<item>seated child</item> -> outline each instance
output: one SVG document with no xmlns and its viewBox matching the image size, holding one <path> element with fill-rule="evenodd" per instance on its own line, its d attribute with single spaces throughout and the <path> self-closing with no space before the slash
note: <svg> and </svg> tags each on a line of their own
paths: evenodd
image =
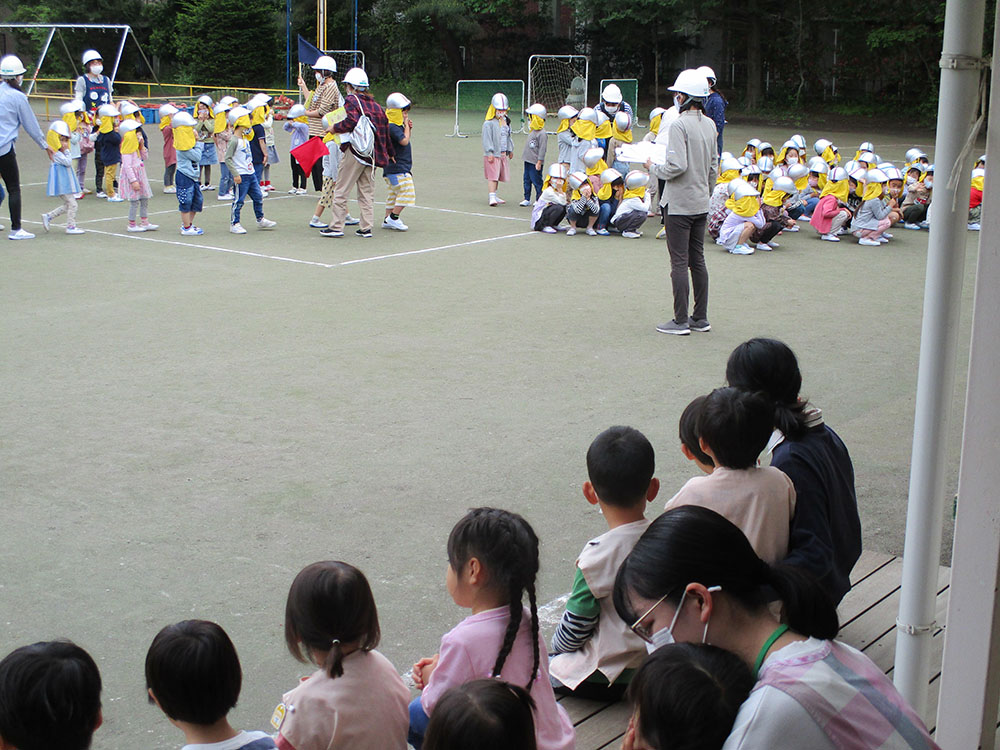
<svg viewBox="0 0 1000 750">
<path fill-rule="evenodd" d="M 6 750 L 87 750 L 91 745 L 92 735 L 102 724 L 101 699 L 102 682 L 97 665 L 86 651 L 69 641 L 49 641 L 16 648 L 0 662 L 0 746 Z"/>
<path fill-rule="evenodd" d="M 847 206 L 848 194 L 850 187 L 847 172 L 842 168 L 831 169 L 826 184 L 821 193 L 821 196 L 813 211 L 810 223 L 820 234 L 820 238 L 825 241 L 840 242 L 839 234 L 851 219 L 851 212 Z"/>
<path fill-rule="evenodd" d="M 692 400 L 684 410 L 679 420 L 679 435 L 682 453 L 687 459 L 692 461 L 706 474 L 711 474 L 715 468 L 714 460 L 701 449 L 698 428 L 698 421 L 705 401 L 707 397 L 703 395 Z"/>
<path fill-rule="evenodd" d="M 557 232 L 557 227 L 566 215 L 567 209 L 567 196 L 564 188 L 566 169 L 562 163 L 556 163 L 550 166 L 548 174 L 543 184 L 543 190 L 532 211 L 532 230 L 551 234 Z"/>
<path fill-rule="evenodd" d="M 719 231 L 729 211 L 725 204 L 730 195 L 729 185 L 732 181 L 740 176 L 741 164 L 734 158 L 730 156 L 721 159 L 719 163 L 719 174 L 709 202 L 707 226 L 707 232 L 718 244 Z"/>
<path fill-rule="evenodd" d="M 918 230 L 929 226 L 927 219 L 932 196 L 933 174 L 928 177 L 926 169 L 918 163 L 908 168 L 905 185 L 905 193 L 902 205 L 904 228 L 914 230 Z"/>
<path fill-rule="evenodd" d="M 568 181 L 573 191 L 567 211 L 567 219 L 570 225 L 567 231 L 567 236 L 575 235 L 578 228 L 586 227 L 586 233 L 595 237 L 597 233 L 594 227 L 597 220 L 600 208 L 598 201 L 594 196 L 593 185 L 583 172 L 575 172 L 569 175 Z"/>
<path fill-rule="evenodd" d="M 644 661 L 635 676 L 629 690 L 629 701 L 635 708 L 625 736 L 623 747 L 642 747 L 651 750 L 721 750 L 732 730 L 739 709 L 754 687 L 754 677 L 746 663 L 734 653 L 708 644 L 674 643 L 659 648 Z"/>
<path fill-rule="evenodd" d="M 728 185 L 731 194 L 724 207 L 729 211 L 720 228 L 717 242 L 730 253 L 740 255 L 754 254 L 754 249 L 751 245 L 751 238 L 756 234 L 763 243 L 771 239 L 782 229 L 780 222 L 767 222 L 764 217 L 758 191 L 746 181 L 734 180 Z"/>
<path fill-rule="evenodd" d="M 605 237 L 610 234 L 608 227 L 611 218 L 623 197 L 624 191 L 624 178 L 618 170 L 613 168 L 606 168 L 599 174 L 600 186 L 597 194 L 599 206 L 598 218 L 595 227 L 597 234 Z"/>
<path fill-rule="evenodd" d="M 572 589 L 559 625 L 553 637 L 549 674 L 557 691 L 600 700 L 621 700 L 634 671 L 645 655 L 645 645 L 615 613 L 612 595 L 617 569 L 650 523 L 645 517 L 645 505 L 654 499 L 659 489 L 659 482 L 654 476 L 654 450 L 645 436 L 632 427 L 614 426 L 597 436 L 587 451 L 588 480 L 583 485 L 583 494 L 587 502 L 600 508 L 609 530 L 588 542 L 577 559 Z"/>
<path fill-rule="evenodd" d="M 479 508 L 469 511 L 452 530 L 447 543 L 448 563 L 446 582 L 449 593 L 457 605 L 473 610 L 471 615 L 442 637 L 440 654 L 419 660 L 413 666 L 413 680 L 421 695 L 410 704 L 410 728 L 408 740 L 415 750 L 421 750 L 428 723 L 444 693 L 453 687 L 488 675 L 525 686 L 535 703 L 535 733 L 538 750 L 568 750 L 574 747 L 575 734 L 566 710 L 558 705 L 548 677 L 548 658 L 539 631 L 535 584 L 538 568 L 538 539 L 530 525 L 520 515 L 493 508 Z M 526 591 L 531 609 L 521 604 Z"/>
<path fill-rule="evenodd" d="M 536 750 L 535 731 L 532 713 L 536 706 L 529 693 L 518 685 L 496 679 L 479 679 L 451 688 L 442 696 L 428 725 L 424 746 L 425 750 L 513 750 Z"/>
<path fill-rule="evenodd" d="M 796 222 L 787 212 L 787 204 L 797 192 L 794 183 L 790 178 L 784 176 L 774 179 L 771 187 L 766 187 L 761 200 L 761 208 L 765 221 L 770 225 L 777 225 L 779 231 L 786 231 L 795 232 L 799 231 Z M 769 251 L 779 246 L 774 240 L 775 232 L 768 240 L 763 238 L 765 233 L 760 229 L 751 235 L 751 240 L 756 243 L 756 250 Z"/>
<path fill-rule="evenodd" d="M 216 623 L 202 620 L 186 620 L 163 628 L 154 638 L 146 655 L 145 674 L 149 702 L 158 706 L 176 727 L 183 731 L 187 746 L 197 746 L 201 750 L 268 750 L 276 747 L 271 737 L 263 732 L 236 731 L 229 723 L 227 715 L 237 702 L 242 685 L 242 671 L 235 647 L 226 632 Z"/>
<path fill-rule="evenodd" d="M 982 208 L 985 173 L 985 168 L 978 167 L 973 170 L 972 175 L 970 194 L 968 222 L 968 230 L 973 231 L 980 231 L 980 225 Z"/>
<path fill-rule="evenodd" d="M 812 195 L 808 184 L 809 178 L 809 171 L 807 165 L 796 163 L 787 167 L 787 176 L 794 182 L 795 192 L 789 196 L 786 206 L 789 217 L 798 221 L 806 212 L 806 201 Z M 798 230 L 797 224 L 794 231 Z"/>
<path fill-rule="evenodd" d="M 649 182 L 649 174 L 640 170 L 632 170 L 625 176 L 623 192 L 617 207 L 610 221 L 611 226 L 621 232 L 623 238 L 630 239 L 636 239 L 641 236 L 640 229 L 642 225 L 647 219 L 650 206 L 650 200 L 647 194 L 647 186 Z"/>
<path fill-rule="evenodd" d="M 548 137 L 545 128 L 546 109 L 541 103 L 534 103 L 525 110 L 529 120 L 529 131 L 522 154 L 522 160 L 524 164 L 523 175 L 523 183 L 524 197 L 519 206 L 526 207 L 532 204 L 531 199 L 532 187 L 535 191 L 536 200 L 540 198 L 543 187 L 542 171 L 544 163 Z"/>
<path fill-rule="evenodd" d="M 890 226 L 889 214 L 891 209 L 886 199 L 885 192 L 886 175 L 880 169 L 872 169 L 867 172 L 864 185 L 862 201 L 852 223 L 852 232 L 859 237 L 859 244 L 867 246 L 879 246 L 890 239 L 883 234 Z"/>
<path fill-rule="evenodd" d="M 605 161 L 611 164 L 613 168 L 624 174 L 628 171 L 628 164 L 619 160 L 617 156 L 617 149 L 633 142 L 632 121 L 631 114 L 620 109 L 614 116 L 612 122 L 612 136 L 607 142 Z"/>
<path fill-rule="evenodd" d="M 380 639 L 378 613 L 368 581 L 360 570 L 346 563 L 335 561 L 323 561 L 306 566 L 295 578 L 289 591 L 285 612 L 285 640 L 289 651 L 298 661 L 314 663 L 319 669 L 284 695 L 272 718 L 272 725 L 278 730 L 277 745 L 280 750 L 352 750 L 356 748 L 378 748 L 382 750 L 406 750 L 409 693 L 393 665 L 375 649 Z"/>
<path fill-rule="evenodd" d="M 707 396 L 702 406 L 697 425 L 700 447 L 713 461 L 716 468 L 710 475 L 693 477 L 666 503 L 665 510 L 688 505 L 697 505 L 709 508 L 726 517 L 743 531 L 760 558 L 773 565 L 787 555 L 790 525 L 795 507 L 795 490 L 788 476 L 774 467 L 757 467 L 756 462 L 771 436 L 773 429 L 773 410 L 768 401 L 756 394 L 726 387 L 716 389 Z"/>
<path fill-rule="evenodd" d="M 890 219 L 890 227 L 902 221 L 902 210 L 901 206 L 903 199 L 903 176 L 899 169 L 894 167 L 888 167 L 884 170 L 888 179 L 885 190 L 890 211 L 888 218 Z"/>
</svg>

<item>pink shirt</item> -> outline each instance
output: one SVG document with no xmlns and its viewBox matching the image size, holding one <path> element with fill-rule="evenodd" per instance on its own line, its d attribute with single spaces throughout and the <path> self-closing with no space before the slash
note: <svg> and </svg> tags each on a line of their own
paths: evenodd
<svg viewBox="0 0 1000 750">
<path fill-rule="evenodd" d="M 425 712 L 430 716 L 436 703 L 449 688 L 477 679 L 491 677 L 493 667 L 502 644 L 509 617 L 509 607 L 500 607 L 469 616 L 442 637 L 439 661 L 421 695 L 421 704 Z M 550 682 L 546 646 L 539 633 L 540 662 L 537 676 L 531 686 L 530 693 L 536 704 L 534 718 L 538 750 L 572 750 L 575 745 L 575 731 L 565 709 L 558 705 Z M 523 686 L 527 684 L 533 663 L 533 652 L 531 644 L 531 620 L 529 610 L 524 607 L 522 621 L 511 651 L 506 660 L 500 675 L 502 679 Z"/>
<path fill-rule="evenodd" d="M 791 480 L 779 469 L 768 466 L 737 470 L 719 466 L 709 475 L 698 476 L 690 479 L 666 505 L 665 510 L 687 505 L 696 505 L 709 508 L 724 516 L 743 531 L 759 557 L 770 564 L 777 563 L 787 555 L 790 524 L 795 507 L 795 491 Z"/>
</svg>

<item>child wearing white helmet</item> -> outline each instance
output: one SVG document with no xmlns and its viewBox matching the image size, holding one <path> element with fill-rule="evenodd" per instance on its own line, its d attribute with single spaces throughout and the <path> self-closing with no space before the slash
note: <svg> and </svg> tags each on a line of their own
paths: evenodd
<svg viewBox="0 0 1000 750">
<path fill-rule="evenodd" d="M 535 190 L 536 200 L 540 197 L 542 189 L 542 172 L 546 153 L 548 136 L 545 130 L 545 118 L 547 114 L 546 108 L 541 103 L 534 103 L 525 110 L 529 120 L 529 131 L 522 154 L 522 159 L 524 163 L 523 176 L 524 199 L 519 203 L 523 208 L 532 205 L 531 198 L 532 186 Z"/>
<path fill-rule="evenodd" d="M 484 153 L 484 174 L 489 193 L 488 202 L 490 206 L 497 206 L 506 202 L 497 196 L 499 183 L 508 181 L 508 163 L 513 153 L 510 120 L 508 116 L 509 104 L 507 96 L 498 92 L 493 96 L 485 118 L 482 130 L 482 142 Z"/>
<path fill-rule="evenodd" d="M 539 231 L 550 234 L 556 233 L 558 226 L 566 215 L 568 202 L 565 187 L 566 167 L 560 163 L 550 165 L 547 176 L 543 182 L 543 190 L 532 211 L 531 223 L 533 231 Z"/>
<path fill-rule="evenodd" d="M 763 212 L 759 193 L 750 183 L 738 178 L 731 181 L 728 187 L 729 196 L 725 204 L 728 213 L 720 228 L 717 243 L 733 255 L 749 255 L 755 253 L 751 243 L 752 235 L 765 229 L 767 225 Z"/>
<path fill-rule="evenodd" d="M 833 168 L 829 173 L 818 202 L 812 211 L 810 223 L 819 234 L 821 240 L 832 242 L 840 242 L 839 236 L 850 221 L 852 216 L 847 204 L 850 185 L 847 172 L 842 168 Z"/>
<path fill-rule="evenodd" d="M 78 200 L 83 197 L 82 185 L 84 178 L 80 175 L 85 174 L 85 165 L 81 166 L 82 154 L 82 144 L 87 140 L 90 129 L 83 117 L 84 113 L 84 104 L 79 100 L 74 99 L 60 106 L 60 112 L 61 120 L 66 123 L 70 133 L 70 157 L 73 163 L 73 168 L 82 189 L 74 197 Z"/>
<path fill-rule="evenodd" d="M 650 199 L 646 192 L 649 181 L 649 174 L 640 170 L 632 170 L 625 175 L 622 194 L 615 211 L 610 220 L 610 224 L 621 233 L 622 237 L 628 239 L 638 239 L 641 235 L 640 231 L 642 224 L 646 221 L 650 205 Z"/>
<path fill-rule="evenodd" d="M 288 111 L 282 128 L 291 134 L 289 152 L 290 150 L 290 163 L 292 175 L 292 187 L 288 190 L 288 195 L 305 195 L 307 191 L 307 178 L 300 164 L 291 152 L 308 141 L 308 119 L 304 104 L 294 104 Z"/>
<path fill-rule="evenodd" d="M 571 129 L 580 111 L 568 104 L 559 109 L 558 113 L 559 123 L 557 130 L 558 162 L 564 165 L 567 171 L 569 169 L 573 153 L 576 147 L 576 139 Z"/>
<path fill-rule="evenodd" d="M 891 210 L 885 192 L 887 177 L 883 171 L 876 168 L 867 170 L 863 177 L 863 189 L 862 202 L 852 222 L 851 230 L 859 239 L 859 244 L 867 246 L 879 246 L 890 239 L 884 234 L 890 225 L 889 214 Z"/>
<path fill-rule="evenodd" d="M 199 236 L 203 234 L 203 230 L 192 223 L 196 214 L 203 209 L 203 197 L 199 183 L 199 166 L 203 144 L 198 143 L 194 132 L 195 120 L 187 111 L 180 111 L 171 115 L 171 126 L 173 133 L 173 141 L 177 156 L 176 183 L 176 195 L 182 222 L 180 233 L 184 236 Z"/>
<path fill-rule="evenodd" d="M 716 126 L 717 132 L 717 146 L 720 157 L 723 151 L 723 132 L 726 122 L 725 116 L 728 105 L 728 101 L 717 88 L 717 80 L 714 70 L 708 66 L 701 66 L 696 71 L 704 75 L 709 85 L 710 94 L 705 101 L 705 114 L 712 119 Z"/>
<path fill-rule="evenodd" d="M 103 195 L 111 202 L 122 202 L 124 199 L 116 193 L 117 172 L 121 159 L 120 147 L 121 143 L 121 136 L 118 130 L 120 119 L 120 112 L 114 105 L 104 104 L 98 110 L 98 134 L 95 145 L 97 153 L 100 157 L 100 165 L 103 169 Z M 102 193 L 98 193 L 96 197 L 102 197 Z"/>
<path fill-rule="evenodd" d="M 247 233 L 240 223 L 242 207 L 247 196 L 251 197 L 255 217 L 259 228 L 264 229 L 274 227 L 277 223 L 264 217 L 263 197 L 251 151 L 251 139 L 256 140 L 257 136 L 252 127 L 251 113 L 245 108 L 240 107 L 232 109 L 228 117 L 234 128 L 233 137 L 227 149 L 226 160 L 227 166 L 233 175 L 235 186 L 235 196 L 232 204 L 230 233 L 241 234 Z"/>
<path fill-rule="evenodd" d="M 225 155 L 228 149 L 228 145 L 232 137 L 232 129 L 228 121 L 228 112 L 233 108 L 234 104 L 224 98 L 217 102 L 213 108 L 214 123 L 213 128 L 213 136 L 214 148 L 219 165 L 220 173 L 217 194 L 217 199 L 221 201 L 231 201 L 233 197 L 234 180 L 225 163 Z M 206 144 L 204 148 L 212 148 L 213 145 Z"/>
<path fill-rule="evenodd" d="M 122 158 L 121 167 L 121 196 L 130 202 L 129 217 L 127 229 L 130 232 L 154 231 L 159 226 L 148 222 L 148 200 L 152 195 L 144 163 L 149 153 L 139 135 L 139 122 L 131 119 L 123 122 L 119 129 L 122 136 L 121 149 Z M 137 213 L 140 220 L 137 224 Z"/>
<path fill-rule="evenodd" d="M 159 107 L 158 112 L 159 119 L 158 126 L 163 137 L 163 156 L 165 167 L 163 181 L 163 192 L 167 194 L 176 194 L 175 177 L 177 169 L 177 153 L 174 145 L 173 130 L 171 120 L 180 110 L 172 104 L 166 103 Z"/>
<path fill-rule="evenodd" d="M 80 185 L 73 167 L 70 152 L 70 143 L 72 132 L 66 122 L 58 119 L 50 125 L 49 132 L 57 141 L 59 148 L 54 150 L 48 176 L 47 195 L 60 197 L 63 203 L 51 211 L 42 214 L 42 222 L 45 232 L 49 232 L 51 220 L 63 213 L 67 213 L 66 233 L 71 235 L 82 234 L 83 230 L 76 227 L 77 201 L 75 197 L 80 191 Z"/>
<path fill-rule="evenodd" d="M 632 128 L 633 124 L 627 113 L 622 110 L 615 115 L 611 122 L 612 136 L 607 140 L 605 161 L 624 175 L 629 171 L 629 165 L 618 158 L 618 149 L 633 143 L 634 137 Z"/>
<path fill-rule="evenodd" d="M 213 113 L 214 102 L 210 96 L 202 95 L 197 101 L 195 107 L 195 117 L 196 121 L 195 130 L 196 138 L 202 146 L 201 159 L 199 163 L 200 179 L 200 187 L 202 191 L 210 191 L 216 189 L 211 183 L 211 166 L 218 163 L 217 153 L 214 147 L 214 129 L 215 121 Z"/>
<path fill-rule="evenodd" d="M 408 226 L 401 221 L 400 215 L 406 206 L 415 205 L 415 188 L 412 176 L 412 161 L 411 134 L 413 125 L 409 116 L 411 102 L 403 93 L 395 92 L 388 96 L 385 112 L 389 125 L 389 137 L 395 147 L 395 160 L 383 167 L 383 176 L 388 189 L 385 213 L 382 228 L 407 232 Z"/>
<path fill-rule="evenodd" d="M 976 167 L 972 172 L 968 221 L 968 231 L 980 231 L 981 227 L 981 217 L 985 175 L 985 167 Z M 983 166 L 985 164 L 985 157 L 981 157 Z"/>
<path fill-rule="evenodd" d="M 595 109 L 588 107 L 584 107 L 579 112 L 570 129 L 573 135 L 575 145 L 570 155 L 569 174 L 587 169 L 583 162 L 583 156 L 589 150 L 599 145 L 596 135 L 598 118 Z"/>
<path fill-rule="evenodd" d="M 740 163 L 731 155 L 720 160 L 719 173 L 709 203 L 707 226 L 707 233 L 718 242 L 721 227 L 729 213 L 726 203 L 730 195 L 730 183 L 740 177 Z"/>
<path fill-rule="evenodd" d="M 594 194 L 593 185 L 585 173 L 579 171 L 570 174 L 568 180 L 570 185 L 573 190 L 567 211 L 567 220 L 570 226 L 567 232 L 567 236 L 575 235 L 578 228 L 586 227 L 586 234 L 593 236 L 597 235 L 595 228 L 600 209 L 598 201 Z"/>
<path fill-rule="evenodd" d="M 756 250 L 769 251 L 779 246 L 773 239 L 780 231 L 799 231 L 798 226 L 788 213 L 787 207 L 797 194 L 794 182 L 786 176 L 776 176 L 773 180 L 769 180 L 766 184 L 762 195 L 762 209 L 767 225 L 765 229 L 754 234 L 752 239 L 757 242 Z"/>
</svg>

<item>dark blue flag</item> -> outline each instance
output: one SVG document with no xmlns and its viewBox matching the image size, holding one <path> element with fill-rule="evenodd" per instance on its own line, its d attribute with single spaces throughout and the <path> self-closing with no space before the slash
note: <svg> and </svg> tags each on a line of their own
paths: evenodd
<svg viewBox="0 0 1000 750">
<path fill-rule="evenodd" d="M 301 35 L 298 35 L 298 59 L 301 64 L 306 65 L 313 65 L 320 56 L 324 54 L 323 52 L 303 38 Z"/>
</svg>

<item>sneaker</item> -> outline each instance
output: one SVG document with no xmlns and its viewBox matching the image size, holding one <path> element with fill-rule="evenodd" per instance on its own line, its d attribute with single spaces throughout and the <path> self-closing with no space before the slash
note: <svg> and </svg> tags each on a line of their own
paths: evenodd
<svg viewBox="0 0 1000 750">
<path fill-rule="evenodd" d="M 408 227 L 399 219 L 393 219 L 392 217 L 388 217 L 383 221 L 382 228 L 387 229 L 391 229 L 399 231 L 407 231 Z"/>
<path fill-rule="evenodd" d="M 85 193 L 81 192 L 77 192 L 79 193 L 74 194 L 74 199 L 79 200 L 83 199 Z"/>
<path fill-rule="evenodd" d="M 833 242 L 840 242 L 840 238 L 834 235 L 830 234 L 821 235 L 820 239 L 824 241 Z"/>
<path fill-rule="evenodd" d="M 568 236 L 572 236 L 576 234 L 577 232 L 577 228 L 572 226 L 571 226 L 567 229 L 566 234 Z"/>
<path fill-rule="evenodd" d="M 622 238 L 632 239 L 636 239 L 641 237 L 640 233 L 630 231 L 626 231 L 622 233 Z"/>
<path fill-rule="evenodd" d="M 523 199 L 518 205 L 522 207 L 526 207 L 531 205 L 530 201 L 527 199 Z"/>
<path fill-rule="evenodd" d="M 83 188 L 83 191 L 82 191 L 84 195 L 90 195 L 94 192 L 86 188 Z"/>
<path fill-rule="evenodd" d="M 354 218 L 347 214 L 344 224 L 347 226 L 360 225 L 360 219 Z"/>
<path fill-rule="evenodd" d="M 324 229 L 328 228 L 329 224 L 324 222 L 320 219 L 314 216 L 309 222 L 308 226 L 313 228 Z"/>
<path fill-rule="evenodd" d="M 257 221 L 257 226 L 262 229 L 267 229 L 276 226 L 276 222 L 272 220 L 266 218 L 262 218 Z"/>
<path fill-rule="evenodd" d="M 159 225 L 151 223 L 147 221 L 143 221 L 140 225 L 144 231 L 154 231 L 158 229 Z"/>
<path fill-rule="evenodd" d="M 356 229 L 356 235 L 362 238 L 372 238 L 373 234 L 371 229 Z"/>
<path fill-rule="evenodd" d="M 745 244 L 739 244 L 729 251 L 731 254 L 742 255 L 751 255 L 756 251 L 751 247 Z"/>
<path fill-rule="evenodd" d="M 224 201 L 231 201 L 234 199 L 234 195 L 231 193 L 221 193 L 217 195 L 217 200 Z"/>
<path fill-rule="evenodd" d="M 922 228 L 919 224 L 909 223 L 904 223 L 904 228 L 908 230 L 914 230 L 918 231 Z"/>
<path fill-rule="evenodd" d="M 498 204 L 502 205 L 506 203 L 506 201 L 501 198 L 497 196 L 495 199 L 496 200 Z"/>
<path fill-rule="evenodd" d="M 43 227 L 45 232 L 49 232 L 51 219 L 48 213 L 44 213 L 41 215 Z"/>
<path fill-rule="evenodd" d="M 786 231 L 792 233 L 801 231 L 800 230 L 800 228 L 796 225 L 791 227 L 787 227 L 782 231 Z"/>
<path fill-rule="evenodd" d="M 806 223 L 810 222 L 812 217 L 810 216 L 803 215 L 798 218 L 798 221 Z"/>
<path fill-rule="evenodd" d="M 972 222 L 968 224 L 968 231 L 981 231 L 981 226 L 979 222 Z"/>
<path fill-rule="evenodd" d="M 98 190 L 95 195 L 95 197 L 100 198 L 106 198 L 108 197 L 106 193 L 102 190 Z"/>
<path fill-rule="evenodd" d="M 205 232 L 200 228 L 193 225 L 181 228 L 180 234 L 184 236 L 200 236 Z"/>
<path fill-rule="evenodd" d="M 557 233 L 557 231 L 555 227 L 550 226 L 546 226 L 541 230 L 543 233 L 552 234 Z"/>
<path fill-rule="evenodd" d="M 929 229 L 929 221 L 925 220 L 920 222 L 919 223 L 920 228 L 925 229 Z"/>
<path fill-rule="evenodd" d="M 698 320 L 691 318 L 689 321 L 689 326 L 692 331 L 701 332 L 707 332 L 711 330 L 711 325 L 707 319 Z"/>
<path fill-rule="evenodd" d="M 587 227 L 589 228 L 586 229 L 586 234 L 589 236 L 597 236 L 598 232 L 592 228 Z"/>
<path fill-rule="evenodd" d="M 35 238 L 35 235 L 27 231 L 22 228 L 12 232 L 8 234 L 8 239 L 13 240 L 24 240 L 31 239 Z"/>
<path fill-rule="evenodd" d="M 115 195 L 107 198 L 108 202 L 122 202 L 125 200 L 119 195 Z"/>
<path fill-rule="evenodd" d="M 319 232 L 320 235 L 325 237 L 342 238 L 344 235 L 343 231 L 327 227 Z"/>
<path fill-rule="evenodd" d="M 888 239 L 892 239 L 893 235 L 887 232 L 883 232 L 881 236 L 882 237 Z M 976 225 L 977 230 L 978 229 L 978 225 Z M 971 225 L 970 228 L 971 230 Z"/>
<path fill-rule="evenodd" d="M 293 187 L 286 192 L 290 195 L 296 195 L 298 191 L 297 192 L 297 188 Z"/>
<path fill-rule="evenodd" d="M 246 230 L 238 223 L 234 223 L 236 224 L 232 224 L 229 231 L 234 234 L 246 234 Z"/>
<path fill-rule="evenodd" d="M 661 228 L 658 232 L 655 237 L 656 240 L 664 239 L 666 235 L 665 231 L 665 227 L 661 227 Z"/>
<path fill-rule="evenodd" d="M 756 250 L 761 251 L 769 252 L 773 249 L 771 245 L 763 242 L 756 245 Z"/>
<path fill-rule="evenodd" d="M 605 228 L 600 228 L 596 230 L 596 234 L 600 236 L 609 236 L 610 232 Z"/>
<path fill-rule="evenodd" d="M 656 326 L 656 330 L 662 333 L 678 335 L 690 335 L 690 327 L 687 322 L 680 324 L 672 320 Z"/>
<path fill-rule="evenodd" d="M 881 236 L 877 238 L 877 239 L 880 244 L 887 244 L 889 243 L 889 239 L 885 236 Z"/>
<path fill-rule="evenodd" d="M 300 188 L 296 190 L 296 194 L 299 195 L 306 195 L 307 193 L 307 189 L 305 188 Z"/>
<path fill-rule="evenodd" d="M 499 201 L 494 194 L 490 194 L 488 200 L 488 205 L 492 207 L 499 205 Z"/>
<path fill-rule="evenodd" d="M 176 192 L 176 187 L 174 186 L 167 186 L 163 188 L 163 193 L 168 194 L 175 194 Z"/>
<path fill-rule="evenodd" d="M 146 232 L 146 227 L 141 225 L 137 225 L 131 222 L 127 227 L 127 232 Z"/>
<path fill-rule="evenodd" d="M 202 191 L 213 191 L 217 188 L 216 187 L 212 185 L 204 185 L 200 187 Z"/>
<path fill-rule="evenodd" d="M 877 240 L 865 238 L 860 238 L 857 244 L 864 246 L 878 247 L 882 244 Z"/>
<path fill-rule="evenodd" d="M 77 235 L 84 234 L 86 231 L 75 226 L 67 226 L 64 233 L 71 235 Z"/>
<path fill-rule="evenodd" d="M 772 240 L 767 243 L 770 247 L 770 248 L 774 249 L 779 247 L 779 244 L 775 242 Z"/>
</svg>

